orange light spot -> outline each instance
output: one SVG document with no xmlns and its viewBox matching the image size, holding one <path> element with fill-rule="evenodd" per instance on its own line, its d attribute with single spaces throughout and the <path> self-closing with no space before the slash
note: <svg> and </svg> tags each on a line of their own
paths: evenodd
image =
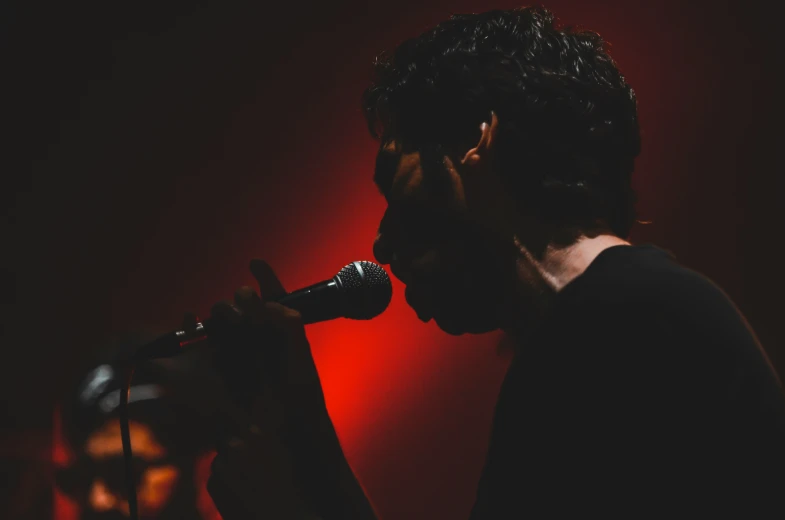
<svg viewBox="0 0 785 520">
<path fill-rule="evenodd" d="M 104 482 L 100 479 L 96 479 L 93 483 L 90 491 L 89 500 L 92 509 L 96 511 L 101 511 L 103 512 L 112 510 L 117 506 L 118 500 L 116 496 L 109 492 Z"/>
<path fill-rule="evenodd" d="M 115 456 L 122 453 L 122 443 L 119 420 L 114 420 L 106 423 L 103 427 L 92 434 L 86 443 L 85 452 L 95 459 L 102 459 Z M 129 421 L 129 427 L 132 449 L 134 456 L 149 460 L 155 460 L 165 455 L 165 449 L 158 443 L 149 427 L 140 423 Z"/>
<path fill-rule="evenodd" d="M 177 468 L 170 465 L 150 468 L 143 474 L 143 478 L 138 490 L 138 498 L 140 510 L 146 514 L 151 515 L 161 510 L 171 497 L 179 477 L 179 472 Z"/>
</svg>

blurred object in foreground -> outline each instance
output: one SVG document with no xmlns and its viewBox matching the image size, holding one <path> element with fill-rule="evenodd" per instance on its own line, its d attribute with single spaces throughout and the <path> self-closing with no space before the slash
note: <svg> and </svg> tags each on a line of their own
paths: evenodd
<svg viewBox="0 0 785 520">
<path fill-rule="evenodd" d="M 223 394 L 220 381 L 211 369 L 209 353 L 206 349 L 195 349 L 184 356 L 139 364 L 136 368 L 129 396 L 128 412 L 140 519 L 220 520 L 205 487 L 216 438 L 212 418 Z M 55 464 L 54 520 L 121 520 L 129 517 L 118 409 L 120 392 L 119 368 L 116 361 L 122 354 L 144 342 L 139 337 L 126 340 L 88 373 L 74 393 L 61 404 L 62 417 L 55 416 L 55 436 L 52 456 Z"/>
</svg>

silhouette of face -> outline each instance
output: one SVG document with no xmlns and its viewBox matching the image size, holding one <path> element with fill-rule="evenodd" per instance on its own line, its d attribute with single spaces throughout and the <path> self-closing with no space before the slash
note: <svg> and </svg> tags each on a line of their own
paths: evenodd
<svg viewBox="0 0 785 520">
<path fill-rule="evenodd" d="M 375 180 L 387 202 L 387 208 L 381 221 L 374 245 L 374 255 L 380 264 L 389 264 L 394 276 L 406 285 L 406 300 L 424 323 L 433 319 L 442 330 L 451 334 L 480 333 L 500 328 L 505 320 L 504 313 L 513 297 L 516 277 L 516 254 L 511 237 L 503 237 L 479 218 L 469 200 L 493 205 L 492 190 L 486 193 L 472 192 L 454 167 L 445 164 L 442 157 L 423 157 L 419 151 L 404 149 L 400 142 L 393 140 L 383 144 L 377 156 Z"/>
<path fill-rule="evenodd" d="M 125 519 L 129 517 L 129 512 L 119 420 L 110 420 L 98 429 L 92 432 L 86 441 L 79 459 L 72 471 L 82 476 L 79 482 L 69 493 L 77 499 L 82 510 L 80 518 L 100 520 Z M 137 484 L 137 499 L 140 518 L 156 518 L 172 496 L 179 480 L 180 472 L 177 467 L 166 462 L 167 452 L 147 425 L 129 420 L 129 427 L 134 458 L 134 473 Z"/>
</svg>

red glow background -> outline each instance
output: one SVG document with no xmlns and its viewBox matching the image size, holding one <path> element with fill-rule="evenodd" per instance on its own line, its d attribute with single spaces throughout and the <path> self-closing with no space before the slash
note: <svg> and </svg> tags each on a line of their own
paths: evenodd
<svg viewBox="0 0 785 520">
<path fill-rule="evenodd" d="M 2 366 L 4 405 L 2 458 L 9 472 L 2 518 L 52 518 L 51 486 L 45 479 L 52 465 L 52 410 L 61 393 L 87 370 L 92 357 L 114 332 L 138 328 L 168 330 L 179 323 L 184 311 L 206 312 L 215 301 L 230 298 L 236 287 L 253 283 L 246 266 L 253 257 L 267 258 L 289 289 L 326 279 L 350 260 L 372 259 L 371 244 L 385 204 L 371 180 L 376 145 L 369 137 L 358 106 L 375 55 L 453 13 L 487 10 L 486 1 L 420 2 L 388 2 L 203 4 L 61 6 L 45 11 L 11 13 L 12 86 L 18 89 L 16 144 L 9 147 L 24 160 L 3 200 L 8 249 L 2 262 L 11 297 L 4 300 L 4 342 L 14 347 L 15 360 Z M 775 140 L 782 116 L 773 21 L 761 4 L 724 1 L 709 3 L 552 0 L 545 4 L 564 22 L 597 30 L 612 44 L 612 53 L 638 95 L 644 143 L 636 174 L 641 218 L 654 223 L 636 228 L 633 240 L 658 244 L 721 285 L 749 319 L 781 375 L 785 372 L 784 338 L 773 305 L 783 288 L 771 245 L 780 231 L 771 211 L 779 205 L 782 164 Z M 350 462 L 384 520 L 467 517 L 483 460 L 494 403 L 508 360 L 495 354 L 499 335 L 454 338 L 420 322 L 406 306 L 398 283 L 388 312 L 369 323 L 338 321 L 310 326 L 308 331 L 330 410 Z M 510 8 L 520 4 L 498 1 L 493 7 Z"/>
</svg>

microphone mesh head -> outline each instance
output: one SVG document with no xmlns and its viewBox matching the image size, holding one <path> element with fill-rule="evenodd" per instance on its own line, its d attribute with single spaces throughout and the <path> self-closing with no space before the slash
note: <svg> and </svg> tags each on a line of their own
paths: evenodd
<svg viewBox="0 0 785 520">
<path fill-rule="evenodd" d="M 344 317 L 352 319 L 367 320 L 375 317 L 382 313 L 390 303 L 392 295 L 392 286 L 389 277 L 384 269 L 377 264 L 367 261 L 357 261 L 346 265 L 335 277 L 341 287 L 343 295 L 342 301 Z"/>
</svg>

